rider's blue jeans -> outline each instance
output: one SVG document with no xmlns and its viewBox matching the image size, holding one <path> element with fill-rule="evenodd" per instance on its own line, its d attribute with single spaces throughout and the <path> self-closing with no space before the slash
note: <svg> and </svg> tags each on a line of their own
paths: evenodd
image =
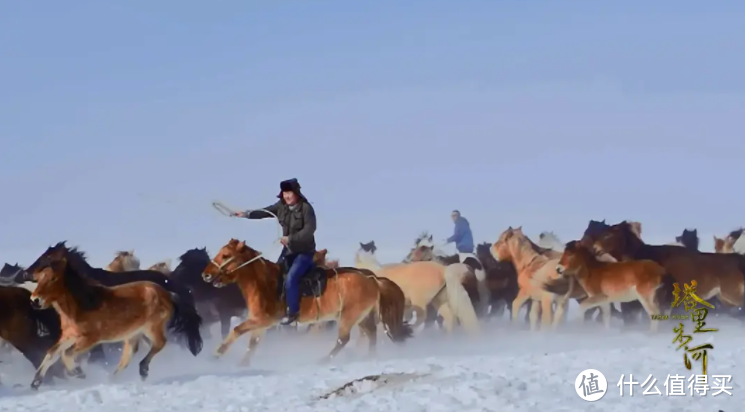
<svg viewBox="0 0 745 412">
<path fill-rule="evenodd" d="M 304 275 L 309 271 L 313 264 L 313 254 L 293 254 L 284 257 L 290 264 L 285 281 L 285 288 L 286 300 L 288 307 L 289 314 L 298 314 L 300 303 L 300 283 Z"/>
</svg>

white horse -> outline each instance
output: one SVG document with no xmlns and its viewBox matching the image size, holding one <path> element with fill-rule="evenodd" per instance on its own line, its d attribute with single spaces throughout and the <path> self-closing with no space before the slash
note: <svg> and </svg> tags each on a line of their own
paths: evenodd
<svg viewBox="0 0 745 412">
<path fill-rule="evenodd" d="M 565 243 L 561 241 L 555 233 L 551 231 L 545 231 L 540 233 L 539 237 L 538 246 L 542 248 L 549 249 L 562 253 L 564 252 L 565 248 Z"/>
</svg>

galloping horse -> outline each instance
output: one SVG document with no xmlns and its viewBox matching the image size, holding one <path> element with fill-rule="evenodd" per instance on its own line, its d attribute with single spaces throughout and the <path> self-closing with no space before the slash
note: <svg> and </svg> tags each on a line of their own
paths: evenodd
<svg viewBox="0 0 745 412">
<path fill-rule="evenodd" d="M 69 374 L 84 379 L 83 369 L 75 365 L 75 357 L 104 342 L 124 342 L 121 360 L 114 374 L 126 368 L 139 345 L 141 336 L 147 337 L 151 344 L 151 349 L 139 365 L 140 376 L 144 380 L 148 376 L 151 359 L 166 346 L 166 328 L 186 340 L 190 351 L 195 357 L 202 349 L 202 339 L 199 332 L 201 319 L 191 302 L 182 299 L 177 295 L 152 282 L 140 281 L 109 288 L 101 285 L 85 276 L 87 265 L 81 265 L 83 258 L 82 252 L 62 247 L 45 254 L 29 269 L 39 284 L 29 299 L 39 309 L 54 308 L 61 318 L 61 335 L 58 340 L 48 351 L 37 371 L 31 385 L 32 389 L 38 389 L 47 371 L 56 362 L 58 354 Z"/>
<path fill-rule="evenodd" d="M 378 320 L 382 322 L 390 339 L 394 342 L 403 342 L 412 335 L 412 328 L 403 321 L 405 302 L 404 294 L 396 284 L 386 279 L 379 278 L 368 270 L 344 267 L 335 269 L 327 269 L 315 267 L 301 281 L 301 297 L 298 323 L 316 323 L 336 319 L 338 326 L 338 338 L 335 346 L 325 359 L 330 360 L 349 342 L 351 329 L 357 326 L 370 339 L 370 354 L 375 352 Z M 268 328 L 277 324 L 285 311 L 283 280 L 285 275 L 280 265 L 264 259 L 261 254 L 241 241 L 232 238 L 216 255 L 204 272 L 203 280 L 218 287 L 236 283 L 242 292 L 248 307 L 249 318 L 234 328 L 216 351 L 216 356 L 223 355 L 239 336 L 250 332 L 249 348 L 240 364 L 247 365 L 259 342 Z"/>
<path fill-rule="evenodd" d="M 618 262 L 605 262 L 598 260 L 593 251 L 587 248 L 577 241 L 572 241 L 567 244 L 557 266 L 557 273 L 563 276 L 570 276 L 575 277 L 589 297 L 580 303 L 580 311 L 584 313 L 587 309 L 598 306 L 603 307 L 602 314 L 606 329 L 610 328 L 611 311 L 610 307 L 613 302 L 626 302 L 638 300 L 650 316 L 669 314 L 671 307 L 674 278 L 666 273 L 665 268 L 650 260 L 641 260 Z M 656 331 L 659 322 L 651 321 L 650 326 L 652 332 Z"/>
<path fill-rule="evenodd" d="M 0 338 L 16 349 L 37 368 L 41 365 L 42 360 L 47 350 L 53 346 L 60 336 L 60 317 L 53 309 L 37 310 L 31 307 L 31 292 L 23 288 L 12 286 L 0 286 Z M 56 368 L 48 377 L 65 378 L 62 368 Z"/>
<path fill-rule="evenodd" d="M 570 279 L 570 288 L 565 296 L 556 295 L 544 289 L 544 284 L 550 279 L 560 277 L 556 272 L 558 259 L 551 259 L 536 250 L 537 246 L 522 232 L 522 226 L 515 229 L 510 227 L 502 233 L 492 247 L 492 253 L 498 261 L 512 262 L 517 270 L 518 278 L 519 292 L 513 303 L 512 314 L 513 322 L 517 320 L 520 307 L 529 299 L 534 300 L 530 312 L 530 329 L 536 331 L 539 312 L 541 312 L 541 325 L 545 328 L 551 325 L 555 328 L 563 318 L 563 314 L 566 310 L 567 298 L 572 294 L 574 282 Z M 557 308 L 552 320 L 552 304 L 556 302 Z M 535 303 L 540 302 L 540 306 Z"/>
<path fill-rule="evenodd" d="M 722 303 L 741 308 L 745 303 L 745 256 L 737 254 L 723 254 L 696 252 L 683 247 L 664 245 L 647 245 L 634 232 L 631 223 L 624 221 L 606 229 L 594 243 L 594 247 L 612 255 L 618 260 L 650 259 L 662 265 L 675 279 L 680 284 L 689 283 L 694 279 L 698 284 L 697 294 L 704 300 L 708 300 L 717 296 Z"/>
<path fill-rule="evenodd" d="M 479 326 L 477 316 L 467 292 L 463 284 L 471 269 L 466 265 L 457 263 L 446 266 L 437 262 L 415 262 L 380 265 L 375 255 L 376 247 L 374 241 L 367 243 L 360 243 L 360 247 L 355 256 L 355 267 L 369 269 L 379 276 L 387 278 L 396 283 L 403 291 L 406 297 L 407 319 L 415 312 L 417 322 L 411 327 L 416 327 L 425 322 L 427 312 L 426 307 L 431 304 L 436 308 L 444 319 L 444 328 L 450 333 L 457 318 L 465 330 L 474 334 L 479 332 Z"/>
</svg>

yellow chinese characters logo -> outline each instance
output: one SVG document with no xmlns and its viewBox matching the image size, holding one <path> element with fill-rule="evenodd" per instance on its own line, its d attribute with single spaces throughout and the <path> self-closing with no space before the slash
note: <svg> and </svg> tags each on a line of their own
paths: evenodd
<svg viewBox="0 0 745 412">
<path fill-rule="evenodd" d="M 671 306 L 674 308 L 679 307 L 682 302 L 685 311 L 689 313 L 691 319 L 695 324 L 693 333 L 715 332 L 719 329 L 706 328 L 705 320 L 708 314 L 709 308 L 714 309 L 715 307 L 702 299 L 696 294 L 697 282 L 693 280 L 688 284 L 684 283 L 682 291 L 678 283 L 674 283 L 674 289 L 673 293 L 674 299 Z M 691 370 L 691 362 L 688 356 L 688 352 L 695 361 L 702 361 L 703 375 L 707 375 L 707 368 L 708 364 L 707 351 L 714 348 L 712 344 L 708 343 L 696 346 L 691 348 L 687 345 L 693 340 L 693 336 L 684 334 L 684 325 L 681 321 L 678 326 L 672 329 L 677 334 L 672 343 L 680 342 L 680 345 L 675 349 L 678 350 L 685 347 L 684 358 L 684 363 L 687 369 Z M 698 307 L 699 304 L 704 307 Z"/>
</svg>

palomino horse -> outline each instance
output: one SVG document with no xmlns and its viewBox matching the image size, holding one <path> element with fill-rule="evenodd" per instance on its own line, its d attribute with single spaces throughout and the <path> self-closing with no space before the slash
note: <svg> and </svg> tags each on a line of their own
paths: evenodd
<svg viewBox="0 0 745 412">
<path fill-rule="evenodd" d="M 518 294 L 513 302 L 512 315 L 513 322 L 517 320 L 520 307 L 530 298 L 534 301 L 530 311 L 530 330 L 536 330 L 538 318 L 540 311 L 543 328 L 546 328 L 553 324 L 555 328 L 563 318 L 568 296 L 572 294 L 574 282 L 570 279 L 570 288 L 566 296 L 560 296 L 549 292 L 544 289 L 543 284 L 550 279 L 559 277 L 556 271 L 558 259 L 551 259 L 536 251 L 536 245 L 523 234 L 521 227 L 514 229 L 510 226 L 492 246 L 492 253 L 498 261 L 512 262 L 516 268 L 519 290 Z M 555 302 L 558 306 L 552 323 L 552 307 Z M 535 304 L 540 301 L 540 306 Z"/>
<path fill-rule="evenodd" d="M 462 264 L 453 264 L 446 266 L 436 262 L 416 262 L 380 265 L 375 255 L 376 247 L 373 241 L 366 243 L 360 243 L 361 247 L 355 255 L 355 267 L 368 269 L 376 273 L 376 275 L 390 279 L 402 289 L 406 297 L 407 319 L 410 319 L 411 313 L 416 313 L 416 323 L 411 327 L 416 327 L 422 324 L 426 318 L 426 307 L 431 304 L 436 308 L 444 319 L 445 331 L 452 332 L 456 318 L 469 333 L 479 333 L 479 326 L 476 314 L 467 292 L 463 285 L 464 279 L 470 271 L 469 266 Z"/>
<path fill-rule="evenodd" d="M 588 309 L 594 307 L 602 307 L 603 321 L 607 330 L 610 328 L 611 311 L 611 303 L 639 300 L 651 318 L 656 315 L 669 314 L 671 310 L 672 296 L 674 279 L 666 273 L 665 268 L 651 260 L 641 260 L 618 262 L 605 262 L 598 260 L 593 251 L 587 248 L 577 241 L 568 242 L 556 268 L 559 275 L 575 277 L 589 297 L 580 303 L 580 310 L 583 314 Z M 657 330 L 659 322 L 651 321 L 650 326 L 652 333 Z"/>
<path fill-rule="evenodd" d="M 58 354 L 69 374 L 84 379 L 84 374 L 80 366 L 75 366 L 75 358 L 103 342 L 125 342 L 121 359 L 114 375 L 127 367 L 138 348 L 141 336 L 147 337 L 151 344 L 150 351 L 139 364 L 140 375 L 143 380 L 147 378 L 151 359 L 166 346 L 166 328 L 187 340 L 190 352 L 195 356 L 202 350 L 202 340 L 199 330 L 202 321 L 192 304 L 152 282 L 134 282 L 110 288 L 101 285 L 87 278 L 80 271 L 86 268 L 79 266 L 78 250 L 61 248 L 43 256 L 33 266 L 32 273 L 38 284 L 30 299 L 34 306 L 41 309 L 53 307 L 58 312 L 61 322 L 61 334 L 58 340 L 48 351 L 37 371 L 31 385 L 32 389 L 38 389 L 47 371 L 56 362 Z"/>
<path fill-rule="evenodd" d="M 745 303 L 745 256 L 737 254 L 727 254 L 707 253 L 692 251 L 687 248 L 667 245 L 647 245 L 633 232 L 632 227 L 628 222 L 624 221 L 609 227 L 595 242 L 594 247 L 610 254 L 619 260 L 650 259 L 662 265 L 675 279 L 680 284 L 689 284 L 694 279 L 698 284 L 697 295 L 706 301 L 716 296 L 724 304 L 741 308 Z"/>
<path fill-rule="evenodd" d="M 375 351 L 378 319 L 382 322 L 390 339 L 394 342 L 403 342 L 412 335 L 412 328 L 403 321 L 405 302 L 404 293 L 393 282 L 375 276 L 372 272 L 363 269 L 343 268 L 333 269 L 316 268 L 304 278 L 301 284 L 301 301 L 298 323 L 309 323 L 336 320 L 338 325 L 338 338 L 335 346 L 325 359 L 330 360 L 349 342 L 351 329 L 358 326 L 369 339 L 371 354 Z M 241 363 L 246 366 L 268 327 L 278 324 L 286 308 L 282 289 L 284 274 L 280 265 L 263 259 L 260 253 L 235 239 L 231 239 L 217 254 L 203 274 L 204 281 L 219 287 L 234 283 L 238 285 L 247 303 L 249 318 L 234 328 L 216 351 L 217 356 L 223 355 L 238 337 L 250 331 L 249 347 Z"/>
<path fill-rule="evenodd" d="M 166 259 L 166 260 L 159 262 L 155 263 L 147 269 L 151 271 L 156 271 L 161 273 L 167 276 L 171 274 L 172 272 L 170 268 L 171 261 L 170 259 Z"/>
<path fill-rule="evenodd" d="M 117 251 L 114 258 L 105 269 L 111 272 L 124 272 L 140 270 L 140 261 L 134 254 L 134 249 L 129 251 Z"/>
<path fill-rule="evenodd" d="M 424 231 L 414 242 L 416 243 L 402 263 L 409 263 L 415 261 L 436 261 L 446 266 L 453 264 L 460 263 L 470 267 L 472 275 L 465 275 L 465 279 L 464 286 L 472 301 L 477 303 L 476 307 L 478 315 L 485 315 L 488 309 L 490 298 L 490 292 L 486 284 L 486 274 L 483 265 L 475 254 L 471 253 L 459 253 L 449 256 L 436 249 L 432 235 Z"/>
</svg>

